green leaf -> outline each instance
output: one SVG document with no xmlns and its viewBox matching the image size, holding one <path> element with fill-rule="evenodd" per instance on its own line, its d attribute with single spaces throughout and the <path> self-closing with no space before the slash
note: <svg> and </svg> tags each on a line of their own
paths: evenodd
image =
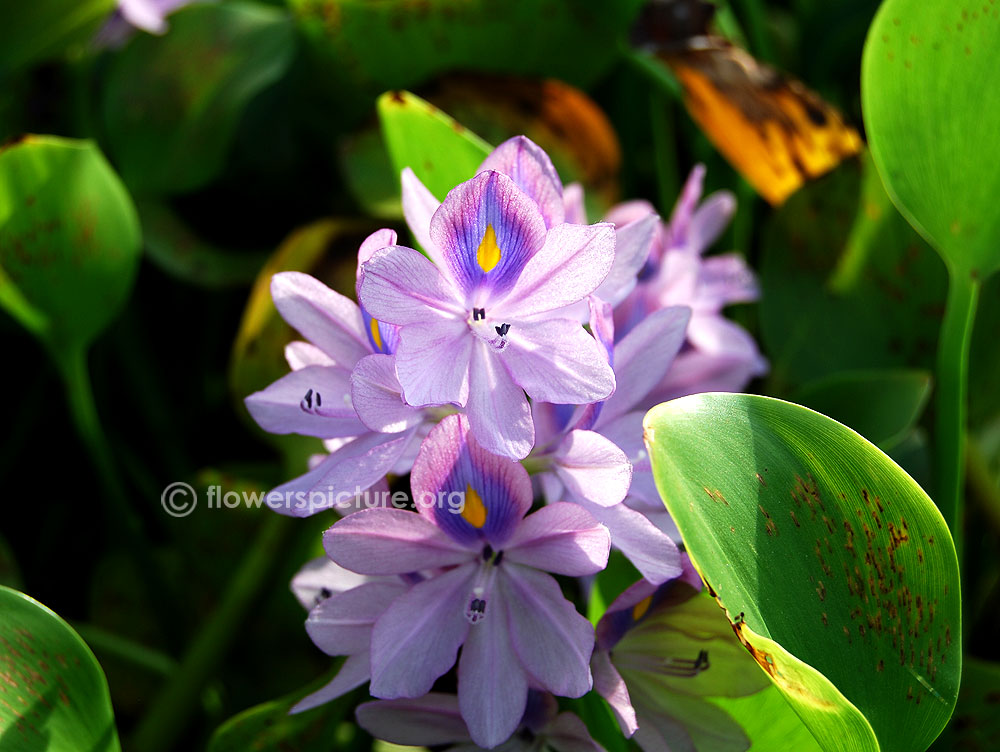
<svg viewBox="0 0 1000 752">
<path fill-rule="evenodd" d="M 801 406 L 761 396 L 736 394 L 697 394 L 654 407 L 645 417 L 645 435 L 658 488 L 681 532 L 694 563 L 727 612 L 743 642 L 826 750 L 924 750 L 940 732 L 955 706 L 961 669 L 961 610 L 957 561 L 951 537 L 938 510 L 917 484 L 877 448 L 841 424 Z"/>
<path fill-rule="evenodd" d="M 93 143 L 47 136 L 29 136 L 0 152 L 0 305 L 53 348 L 86 346 L 116 317 L 132 289 L 141 250 L 141 235 L 135 208 L 122 183 Z"/>
<path fill-rule="evenodd" d="M 312 684 L 308 688 L 250 708 L 229 719 L 215 730 L 207 746 L 207 752 L 245 752 L 250 749 L 259 752 L 282 752 L 293 749 L 297 752 L 327 752 L 332 749 L 343 749 L 347 740 L 340 738 L 352 731 L 340 726 L 354 706 L 353 697 L 349 695 L 305 712 L 289 715 L 290 708 L 304 697 L 327 683 L 333 678 L 332 674 Z"/>
<path fill-rule="evenodd" d="M 864 371 L 843 371 L 807 383 L 792 395 L 793 401 L 808 407 L 847 425 L 884 450 L 888 450 L 906 436 L 922 413 L 930 392 L 930 374 L 924 371 L 897 369 Z"/>
<path fill-rule="evenodd" d="M 0 586 L 0 672 L 4 687 L 0 704 L 0 749 L 10 752 L 114 752 L 120 749 L 107 683 L 101 668 L 89 648 L 67 623 L 52 611 L 25 594 Z"/>
<path fill-rule="evenodd" d="M 379 98 L 377 107 L 386 146 L 396 177 L 406 167 L 410 167 L 421 181 L 439 200 L 443 200 L 448 191 L 460 183 L 473 177 L 479 166 L 491 151 L 491 146 L 436 107 L 408 92 L 386 92 Z"/>
<path fill-rule="evenodd" d="M 223 4 L 194 4 L 170 16 L 171 31 L 164 36 L 136 35 L 125 49 L 113 58 L 104 88 L 103 111 L 110 150 L 127 184 L 138 193 L 181 193 L 200 187 L 220 173 L 242 113 L 252 98 L 283 75 L 292 60 L 295 42 L 291 23 L 283 12 L 263 5 L 240 2 Z"/>
<path fill-rule="evenodd" d="M 769 684 L 766 688 L 749 696 L 739 697 L 715 697 L 710 700 L 727 712 L 744 730 L 752 744 L 746 752 L 770 752 L 781 749 L 797 752 L 819 752 L 822 748 L 775 685 Z"/>
<path fill-rule="evenodd" d="M 614 64 L 642 0 L 622 0 L 612 3 L 601 0 L 511 0 L 500 7 L 492 0 L 430 0 L 415 7 L 411 0 L 289 0 L 288 4 L 309 44 L 311 56 L 321 72 L 316 83 L 339 99 L 362 100 L 387 89 L 413 88 L 445 72 L 460 70 L 517 76 L 548 76 L 580 86 L 590 86 Z"/>
<path fill-rule="evenodd" d="M 115 0 L 34 0 L 30 2 L 12 2 L 3 4 L 3 22 L 0 26 L 0 77 L 18 68 L 38 62 L 61 53 L 71 45 L 87 42 L 98 29 L 101 23 L 110 16 L 116 5 Z"/>
<path fill-rule="evenodd" d="M 1000 191 L 1000 173 L 995 168 L 1000 159 L 1000 99 L 994 94 L 1000 87 L 1000 9 L 992 3 L 957 4 L 948 0 L 885 0 L 869 29 L 862 61 L 861 91 L 865 124 L 874 160 L 891 196 L 904 215 L 940 252 L 951 270 L 983 279 L 1000 266 L 1000 214 L 996 210 L 996 196 Z"/>
</svg>

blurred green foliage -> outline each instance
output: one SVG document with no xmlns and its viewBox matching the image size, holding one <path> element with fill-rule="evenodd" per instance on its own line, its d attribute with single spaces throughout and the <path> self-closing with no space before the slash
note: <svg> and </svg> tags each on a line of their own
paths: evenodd
<svg viewBox="0 0 1000 752">
<path fill-rule="evenodd" d="M 187 480 L 204 499 L 209 486 L 267 489 L 298 473 L 319 442 L 251 431 L 240 400 L 281 372 L 283 344 L 292 336 L 267 298 L 267 278 L 275 269 L 306 269 L 346 293 L 352 291 L 357 241 L 382 224 L 403 232 L 394 164 L 419 158 L 436 130 L 443 136 L 430 160 L 456 173 L 420 175 L 438 194 L 478 164 L 484 146 L 467 132 L 459 136 L 445 114 L 491 143 L 525 132 L 549 150 L 565 181 L 583 181 L 594 219 L 616 199 L 651 198 L 665 216 L 691 165 L 707 164 L 707 191 L 729 187 L 741 204 L 718 248 L 741 250 L 760 273 L 762 303 L 729 312 L 756 334 L 772 372 L 752 389 L 814 405 L 888 447 L 914 477 L 929 478 L 927 439 L 933 416 L 924 406 L 946 294 L 945 266 L 893 206 L 867 155 L 806 186 L 775 211 L 760 201 L 696 128 L 679 99 L 628 54 L 631 27 L 643 3 L 590 0 L 301 0 L 199 4 L 173 13 L 162 37 L 136 32 L 111 46 L 93 41 L 114 3 L 39 0 L 0 8 L 0 245 L 0 300 L 8 403 L 0 462 L 6 496 L 0 551 L 0 580 L 28 591 L 82 628 L 107 671 L 125 749 L 191 649 L 213 625 L 236 624 L 217 636 L 214 662 L 170 721 L 178 749 L 272 748 L 284 734 L 302 749 L 338 723 L 336 714 L 284 719 L 282 707 L 331 666 L 301 629 L 304 613 L 287 589 L 289 578 L 317 550 L 319 533 L 333 518 L 305 520 L 277 544 L 267 531 L 264 509 L 199 509 L 188 518 L 170 518 L 160 508 L 160 491 L 172 481 Z M 794 74 L 861 126 L 860 53 L 878 0 L 735 0 L 720 3 L 719 30 L 760 58 Z M 966 647 L 980 659 L 1000 660 L 993 626 L 1000 617 L 1000 498 L 999 282 L 985 281 L 970 356 L 970 430 L 981 456 L 967 508 Z M 124 528 L 102 511 L 115 490 L 74 436 L 76 424 L 46 350 L 89 347 L 94 402 L 119 489 L 140 524 Z M 960 697 L 952 739 L 992 740 L 983 686 L 996 667 L 972 662 L 970 690 Z M 775 692 L 719 704 L 748 724 L 773 711 L 777 738 L 800 732 Z M 992 207 L 981 179 L 937 185 L 935 206 Z M 992 168 L 982 136 L 954 147 L 952 166 L 967 176 Z M 608 570 L 594 589 L 593 619 L 627 583 L 627 567 Z M 926 118 L 960 115 L 987 122 L 978 102 L 995 103 L 989 88 Z M 349 728 L 337 741 L 345 749 L 369 749 L 370 739 Z M 230 595 L 248 560 L 256 573 L 237 600 Z M 136 561 L 140 550 L 163 584 L 151 585 Z M 411 117 L 427 101 L 435 115 Z M 267 554 L 248 559 L 262 540 Z"/>
</svg>

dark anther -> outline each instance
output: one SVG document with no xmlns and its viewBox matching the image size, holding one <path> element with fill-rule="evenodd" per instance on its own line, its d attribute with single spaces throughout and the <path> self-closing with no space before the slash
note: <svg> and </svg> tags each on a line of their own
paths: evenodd
<svg viewBox="0 0 1000 752">
<path fill-rule="evenodd" d="M 314 604 L 317 605 L 328 598 L 332 596 L 332 591 L 326 587 L 322 587 L 315 597 Z"/>
<path fill-rule="evenodd" d="M 709 668 L 709 663 L 708 654 L 707 650 L 701 650 L 698 655 L 695 662 L 695 667 L 701 670 L 705 670 Z"/>
<path fill-rule="evenodd" d="M 321 398 L 321 394 L 317 391 L 315 394 L 316 407 L 318 408 L 321 406 L 322 402 Z"/>
<path fill-rule="evenodd" d="M 481 614 L 485 613 L 486 601 L 481 599 L 473 599 L 470 605 L 470 610 L 474 613 Z"/>
<path fill-rule="evenodd" d="M 502 550 L 497 553 L 495 558 L 493 562 L 495 566 L 499 566 L 503 558 L 503 556 L 504 552 Z"/>
<path fill-rule="evenodd" d="M 662 670 L 667 675 L 679 677 L 692 677 L 709 668 L 709 660 L 707 650 L 701 650 L 695 660 L 687 659 L 673 658 L 666 661 Z"/>
<path fill-rule="evenodd" d="M 299 406 L 304 410 L 312 410 L 312 400 L 313 390 L 309 389 L 305 395 Z"/>
<path fill-rule="evenodd" d="M 488 561 L 493 555 L 493 549 L 488 543 L 484 548 L 482 552 L 482 557 L 484 561 Z"/>
<path fill-rule="evenodd" d="M 484 321 L 486 316 L 484 308 L 473 308 L 473 317 L 474 321 L 476 321 L 483 319 Z"/>
<path fill-rule="evenodd" d="M 510 328 L 510 323 L 505 323 L 495 328 L 499 336 L 503 337 L 507 334 Z"/>
</svg>

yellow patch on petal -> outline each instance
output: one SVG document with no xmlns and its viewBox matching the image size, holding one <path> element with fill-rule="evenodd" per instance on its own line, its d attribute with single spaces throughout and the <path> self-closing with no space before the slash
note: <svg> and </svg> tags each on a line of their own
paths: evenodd
<svg viewBox="0 0 1000 752">
<path fill-rule="evenodd" d="M 637 621 L 642 618 L 648 610 L 651 604 L 652 596 L 648 596 L 633 607 L 632 616 L 634 621 Z"/>
<path fill-rule="evenodd" d="M 495 232 L 492 225 L 488 225 L 481 242 L 477 250 L 477 261 L 483 271 L 488 273 L 498 264 L 501 259 L 501 250 L 498 245 Z"/>
<path fill-rule="evenodd" d="M 370 329 L 373 341 L 376 347 L 380 352 L 383 351 L 383 343 L 381 337 L 378 320 L 372 318 L 370 322 Z"/>
<path fill-rule="evenodd" d="M 462 510 L 461 515 L 469 524 L 478 529 L 482 528 L 485 525 L 487 517 L 487 510 L 480 496 L 471 486 L 467 484 L 464 506 Z"/>
</svg>

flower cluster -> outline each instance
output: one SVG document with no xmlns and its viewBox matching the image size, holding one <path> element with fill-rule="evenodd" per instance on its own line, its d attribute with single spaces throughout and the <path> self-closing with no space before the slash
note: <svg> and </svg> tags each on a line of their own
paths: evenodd
<svg viewBox="0 0 1000 752">
<path fill-rule="evenodd" d="M 322 438 L 329 452 L 301 476 L 276 489 L 278 498 L 314 493 L 326 499 L 357 490 L 385 488 L 386 476 L 409 474 L 415 509 L 368 508 L 343 516 L 323 536 L 328 559 L 308 565 L 292 584 L 309 611 L 306 630 L 322 651 L 347 658 L 333 681 L 298 704 L 299 711 L 327 702 L 368 681 L 375 701 L 358 707 L 358 721 L 378 736 L 403 743 L 535 749 L 540 738 L 553 749 L 600 749 L 576 716 L 556 713 L 554 696 L 578 698 L 595 688 L 614 706 L 628 735 L 646 727 L 639 741 L 648 750 L 665 748 L 655 729 L 665 723 L 637 686 L 639 705 L 627 711 L 629 671 L 615 669 L 612 641 L 600 639 L 566 594 L 582 592 L 587 579 L 561 584 L 553 577 L 585 578 L 604 569 L 613 546 L 637 568 L 644 598 L 685 579 L 699 585 L 673 540 L 674 530 L 660 503 L 641 439 L 644 409 L 663 398 L 706 389 L 739 389 L 765 366 L 750 336 L 721 316 L 723 305 L 756 297 L 753 276 L 737 255 L 701 257 L 734 212 L 732 196 L 717 193 L 698 207 L 703 170 L 696 168 L 668 225 L 643 203 L 622 204 L 603 222 L 587 225 L 579 186 L 564 187 L 546 154 L 530 140 L 519 136 L 497 147 L 474 176 L 438 202 L 409 169 L 402 174 L 404 214 L 422 252 L 399 244 L 395 231 L 381 230 L 367 238 L 358 252 L 356 303 L 303 273 L 275 274 L 271 290 L 277 310 L 306 340 L 287 345 L 290 374 L 245 400 L 249 411 L 264 430 Z M 432 690 L 455 667 L 456 696 Z M 319 512 L 319 506 L 274 508 L 295 515 Z M 462 505 L 434 503 L 459 496 Z M 694 677 L 708 666 L 691 663 Z"/>
</svg>

